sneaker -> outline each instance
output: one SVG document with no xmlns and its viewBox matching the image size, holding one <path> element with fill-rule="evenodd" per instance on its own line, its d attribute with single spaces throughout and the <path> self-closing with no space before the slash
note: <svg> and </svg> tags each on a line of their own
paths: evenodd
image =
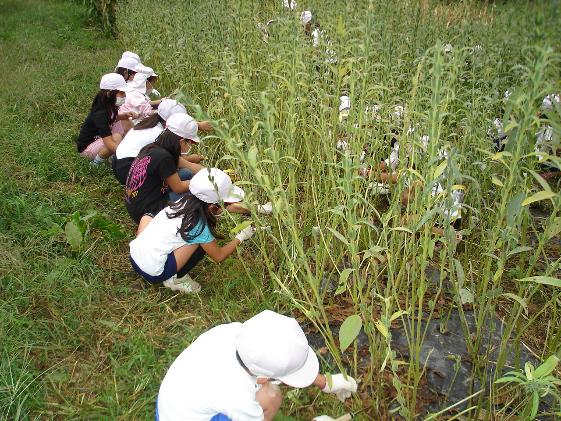
<svg viewBox="0 0 561 421">
<path fill-rule="evenodd" d="M 174 291 L 177 291 L 181 293 L 198 293 L 201 289 L 201 285 L 195 281 L 187 274 L 181 278 L 178 279 L 176 275 L 165 281 L 163 283 L 164 286 Z"/>
</svg>

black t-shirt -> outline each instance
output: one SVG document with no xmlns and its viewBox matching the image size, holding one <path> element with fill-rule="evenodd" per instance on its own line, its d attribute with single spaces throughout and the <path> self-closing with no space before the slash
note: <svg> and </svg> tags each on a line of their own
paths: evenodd
<svg viewBox="0 0 561 421">
<path fill-rule="evenodd" d="M 114 122 L 108 113 L 106 109 L 96 109 L 98 110 L 91 111 L 83 123 L 78 139 L 76 140 L 77 144 L 77 148 L 79 153 L 83 152 L 97 137 L 103 138 L 112 135 L 111 126 Z"/>
<path fill-rule="evenodd" d="M 114 155 L 112 163 L 112 168 L 115 176 L 121 185 L 126 185 L 126 182 L 130 168 L 132 164 L 135 159 L 134 157 L 128 157 L 120 159 L 116 159 Z"/>
<path fill-rule="evenodd" d="M 168 186 L 166 179 L 178 171 L 172 156 L 165 150 L 161 148 L 156 148 L 147 153 L 138 156 L 133 162 L 131 166 L 126 180 L 125 197 L 125 204 L 128 212 L 132 219 L 138 224 L 143 215 L 147 213 L 151 213 L 155 215 L 161 210 L 166 207 L 169 200 L 169 194 L 166 190 Z"/>
</svg>

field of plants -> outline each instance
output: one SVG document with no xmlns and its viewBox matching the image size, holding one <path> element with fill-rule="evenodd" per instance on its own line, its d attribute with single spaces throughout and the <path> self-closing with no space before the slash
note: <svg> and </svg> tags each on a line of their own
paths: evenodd
<svg viewBox="0 0 561 421">
<path fill-rule="evenodd" d="M 296 315 L 309 332 L 321 338 L 324 371 L 344 371 L 360 380 L 359 393 L 343 406 L 335 398 L 307 390 L 286 389 L 279 419 L 309 419 L 323 413 L 334 417 L 373 404 L 361 419 L 427 419 L 505 420 L 555 419 L 561 411 L 559 374 L 561 353 L 560 208 L 559 177 L 543 178 L 543 163 L 561 168 L 561 159 L 555 155 L 561 136 L 561 104 L 553 101 L 544 119 L 543 98 L 561 93 L 561 11 L 557 1 L 456 1 L 412 0 L 300 1 L 294 11 L 270 0 L 127 0 L 116 4 L 117 40 L 106 40 L 84 26 L 87 10 L 78 2 L 0 1 L 0 50 L 6 58 L 0 92 L 0 112 L 6 121 L 0 132 L 6 150 L 0 173 L 0 302 L 2 353 L 0 368 L 0 417 L 11 420 L 152 419 L 159 384 L 172 360 L 204 330 L 221 323 L 244 320 L 265 308 Z M 136 231 L 123 206 L 122 192 L 109 167 L 93 170 L 76 154 L 74 141 L 103 73 L 110 72 L 124 49 L 134 51 L 159 74 L 157 90 L 180 99 L 198 120 L 211 120 L 215 130 L 200 145 L 208 166 L 234 169 L 249 202 L 274 202 L 272 215 L 250 215 L 259 231 L 235 256 L 219 266 L 206 259 L 192 274 L 204 286 L 200 295 L 187 296 L 152 287 L 135 274 L 128 262 L 128 244 Z M 467 349 L 450 359 L 469 362 L 471 380 L 462 406 L 450 409 L 446 398 L 456 384 L 436 395 L 438 411 L 424 405 L 426 377 L 431 364 L 420 353 L 432 334 L 427 321 L 436 318 L 443 334 L 455 314 Z M 364 177 L 364 167 L 376 168 L 390 153 L 394 136 L 400 144 L 397 180 L 384 195 L 371 188 L 376 176 Z M 310 10 L 325 36 L 315 46 L 299 22 L 302 10 Z M 464 186 L 458 241 L 447 211 L 458 186 Z M 534 151 L 538 133 L 546 127 L 552 128 L 551 153 Z M 505 150 L 499 153 L 494 147 L 497 117 L 507 135 Z M 391 344 L 397 328 L 402 330 L 408 350 L 406 359 Z M 416 179 L 422 183 L 406 206 L 402 195 Z M 241 220 L 234 215 L 220 221 L 225 234 Z M 501 330 L 503 340 L 495 341 L 484 333 L 490 324 Z M 529 366 L 519 355 L 528 344 L 536 358 Z M 342 94 L 350 98 L 348 113 L 339 113 Z M 442 236 L 432 233 L 436 222 L 443 228 Z M 430 194 L 438 184 L 443 188 L 438 198 Z M 348 148 L 336 149 L 339 139 L 345 139 Z"/>
</svg>

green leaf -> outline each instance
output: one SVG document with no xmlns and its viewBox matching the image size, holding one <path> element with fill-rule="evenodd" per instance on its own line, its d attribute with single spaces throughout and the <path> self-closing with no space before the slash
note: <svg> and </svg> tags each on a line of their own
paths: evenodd
<svg viewBox="0 0 561 421">
<path fill-rule="evenodd" d="M 56 225 L 49 229 L 41 231 L 37 234 L 40 236 L 44 236 L 56 234 L 64 232 L 62 228 Z"/>
<path fill-rule="evenodd" d="M 517 295 L 512 293 L 503 293 L 502 295 L 506 297 L 514 300 L 518 302 L 524 309 L 526 313 L 527 315 L 528 313 L 527 305 L 524 299 Z"/>
<path fill-rule="evenodd" d="M 511 250 L 507 255 L 507 257 L 510 257 L 512 255 L 523 252 L 532 250 L 532 247 L 526 246 L 519 246 Z"/>
<path fill-rule="evenodd" d="M 436 213 L 441 209 L 437 207 L 432 209 L 425 215 L 423 217 L 417 224 L 415 228 L 415 231 L 418 231 L 427 221 L 429 219 Z"/>
<path fill-rule="evenodd" d="M 396 312 L 390 317 L 390 321 L 392 321 L 400 317 L 405 314 L 408 314 L 408 311 L 402 310 Z"/>
<path fill-rule="evenodd" d="M 458 259 L 454 259 L 454 264 L 456 271 L 456 276 L 459 288 L 462 288 L 465 282 L 465 274 L 462 266 L 459 260 Z"/>
<path fill-rule="evenodd" d="M 519 282 L 534 282 L 542 284 L 549 285 L 561 288 L 561 280 L 555 278 L 544 276 L 534 276 L 525 278 L 519 280 Z"/>
<path fill-rule="evenodd" d="M 522 203 L 527 195 L 523 192 L 521 192 L 512 197 L 512 198 L 507 206 L 507 225 L 514 226 L 517 217 L 521 212 Z"/>
<path fill-rule="evenodd" d="M 377 328 L 384 337 L 385 338 L 387 338 L 389 331 L 387 327 L 383 324 L 381 320 L 377 320 L 375 323 L 376 328 Z"/>
<path fill-rule="evenodd" d="M 444 171 L 448 163 L 447 160 L 442 161 L 435 170 L 434 175 L 434 179 L 438 178 Z"/>
<path fill-rule="evenodd" d="M 547 376 L 553 372 L 559 361 L 559 358 L 555 355 L 551 355 L 548 359 L 534 370 L 534 377 L 537 378 L 541 378 Z"/>
<path fill-rule="evenodd" d="M 340 346 L 341 352 L 344 352 L 356 338 L 360 332 L 362 325 L 362 318 L 358 315 L 351 315 L 345 319 L 341 326 L 339 333 Z"/>
<path fill-rule="evenodd" d="M 492 176 L 491 179 L 492 183 L 500 187 L 504 187 L 504 185 L 496 176 Z"/>
<path fill-rule="evenodd" d="M 546 230 L 546 236 L 547 240 L 549 240 L 555 236 L 560 232 L 561 232 L 561 217 L 556 217 L 551 224 L 549 224 Z"/>
<path fill-rule="evenodd" d="M 528 198 L 522 202 L 521 206 L 525 206 L 532 203 L 554 197 L 557 193 L 550 191 L 541 191 Z"/>
<path fill-rule="evenodd" d="M 238 224 L 229 231 L 232 233 L 236 233 L 246 228 L 252 224 L 252 221 L 245 221 L 239 224 Z"/>
<path fill-rule="evenodd" d="M 76 252 L 80 250 L 81 244 L 83 239 L 82 234 L 75 222 L 71 220 L 71 221 L 67 222 L 65 226 L 65 231 L 66 239 L 67 243 L 71 246 L 72 250 Z"/>
<path fill-rule="evenodd" d="M 349 246 L 349 243 L 344 236 L 337 231 L 331 228 L 326 228 L 330 231 L 341 241 L 346 245 Z"/>
<path fill-rule="evenodd" d="M 339 282 L 342 283 L 346 283 L 347 280 L 350 274 L 354 269 L 348 268 L 347 268 L 343 270 L 340 275 L 340 279 Z"/>
<path fill-rule="evenodd" d="M 462 303 L 462 304 L 467 303 L 473 303 L 474 301 L 474 296 L 472 292 L 465 288 L 460 288 L 459 291 L 459 296 Z"/>
</svg>

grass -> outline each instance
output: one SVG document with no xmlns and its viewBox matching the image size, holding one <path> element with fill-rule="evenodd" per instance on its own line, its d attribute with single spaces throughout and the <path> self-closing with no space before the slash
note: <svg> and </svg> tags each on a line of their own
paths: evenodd
<svg viewBox="0 0 561 421">
<path fill-rule="evenodd" d="M 437 295 L 429 294 L 424 270 L 431 265 L 448 274 L 456 289 L 470 291 L 479 328 L 497 311 L 504 314 L 507 328 L 522 338 L 542 329 L 533 342 L 543 359 L 559 351 L 559 287 L 517 281 L 535 275 L 553 276 L 560 262 L 540 264 L 541 252 L 552 252 L 546 240 L 555 230 L 561 204 L 558 193 L 541 203 L 551 214 L 540 228 L 521 201 L 548 187 L 558 192 L 558 184 L 545 185 L 523 175 L 535 167 L 530 145 L 536 126 L 535 113 L 544 93 L 559 92 L 559 36 L 557 3 L 511 4 L 462 2 L 400 1 L 387 8 L 383 2 L 314 2 L 315 11 L 340 57 L 330 82 L 317 69 L 310 46 L 298 33 L 296 19 L 267 1 L 188 3 L 173 0 L 154 8 L 153 1 L 131 0 L 118 9 L 119 40 L 108 40 L 84 25 L 88 13 L 80 3 L 63 1 L 1 0 L 0 25 L 1 78 L 0 87 L 1 138 L 4 150 L 0 174 L 0 299 L 2 353 L 0 375 L 0 417 L 20 420 L 151 419 L 160 381 L 175 356 L 202 332 L 217 324 L 247 318 L 265 308 L 286 311 L 297 309 L 324 333 L 339 366 L 342 358 L 326 325 L 332 321 L 332 304 L 343 302 L 359 315 L 371 343 L 372 363 L 362 377 L 378 410 L 373 417 L 387 417 L 390 404 L 399 403 L 401 416 L 413 420 L 417 385 L 423 371 L 415 351 L 405 370 L 388 348 L 391 333 L 383 335 L 392 317 L 411 326 L 411 350 L 419 350 L 424 333 L 411 315 L 437 308 Z M 236 168 L 251 200 L 274 201 L 277 209 L 270 219 L 255 218 L 258 225 L 271 225 L 271 231 L 259 232 L 252 247 L 244 247 L 242 259 L 232 258 L 220 265 L 205 263 L 196 273 L 205 288 L 200 297 L 172 296 L 168 291 L 147 286 L 129 267 L 127 246 L 135 230 L 122 205 L 122 192 L 108 167 L 94 171 L 76 154 L 74 140 L 103 74 L 111 71 L 124 49 L 134 50 L 161 75 L 157 89 L 166 94 L 179 87 L 185 101 L 200 105 L 191 112 L 217 121 L 216 137 L 205 140 L 204 153 L 213 165 Z M 437 253 L 428 225 L 404 227 L 399 193 L 388 200 L 365 197 L 367 182 L 358 177 L 358 152 L 365 141 L 382 137 L 393 128 L 400 128 L 400 142 L 413 144 L 417 175 L 429 183 L 445 175 L 445 189 L 460 181 L 468 186 L 462 227 L 467 240 L 456 246 L 450 237 L 444 239 L 448 247 Z M 511 156 L 492 157 L 486 135 L 489 120 L 500 114 L 505 89 L 520 86 L 503 117 L 513 122 Z M 347 409 L 309 390 L 288 395 L 282 413 L 307 420 L 320 413 L 341 414 Z M 339 94 L 349 94 L 353 102 L 351 123 L 365 124 L 365 106 L 379 103 L 383 119 L 366 132 L 338 123 Z M 80 247 L 72 248 L 61 231 L 72 221 L 82 221 L 93 210 L 100 219 L 122 226 L 125 237 L 95 227 L 93 220 L 86 220 Z M 255 24 L 277 16 L 287 22 L 283 42 L 264 44 Z M 348 133 L 353 153 L 336 152 L 329 131 Z M 431 196 L 421 194 L 406 212 L 425 214 L 432 208 Z M 319 287 L 325 277 L 342 281 L 338 296 L 332 297 Z M 444 170 L 434 158 L 447 141 L 453 156 Z M 408 107 L 407 122 L 392 120 L 388 115 L 396 104 Z M 484 399 L 474 403 L 490 417 L 494 407 Z M 390 385 L 398 392 L 393 402 L 379 392 Z M 429 134 L 432 142 L 421 152 L 420 135 Z M 388 154 L 383 147 L 374 151 L 373 163 Z M 474 372 L 485 385 L 493 381 L 484 373 Z M 443 50 L 447 42 L 454 44 L 452 56 Z M 477 341 L 468 352 L 479 359 Z M 416 127 L 413 136 L 405 133 L 409 123 Z M 473 51 L 477 43 L 484 47 L 482 55 Z M 351 358 L 349 373 L 359 374 Z M 225 220 L 223 232 L 235 223 Z M 550 122 L 559 128 L 558 116 Z M 403 178 L 394 189 L 403 189 Z"/>
</svg>

